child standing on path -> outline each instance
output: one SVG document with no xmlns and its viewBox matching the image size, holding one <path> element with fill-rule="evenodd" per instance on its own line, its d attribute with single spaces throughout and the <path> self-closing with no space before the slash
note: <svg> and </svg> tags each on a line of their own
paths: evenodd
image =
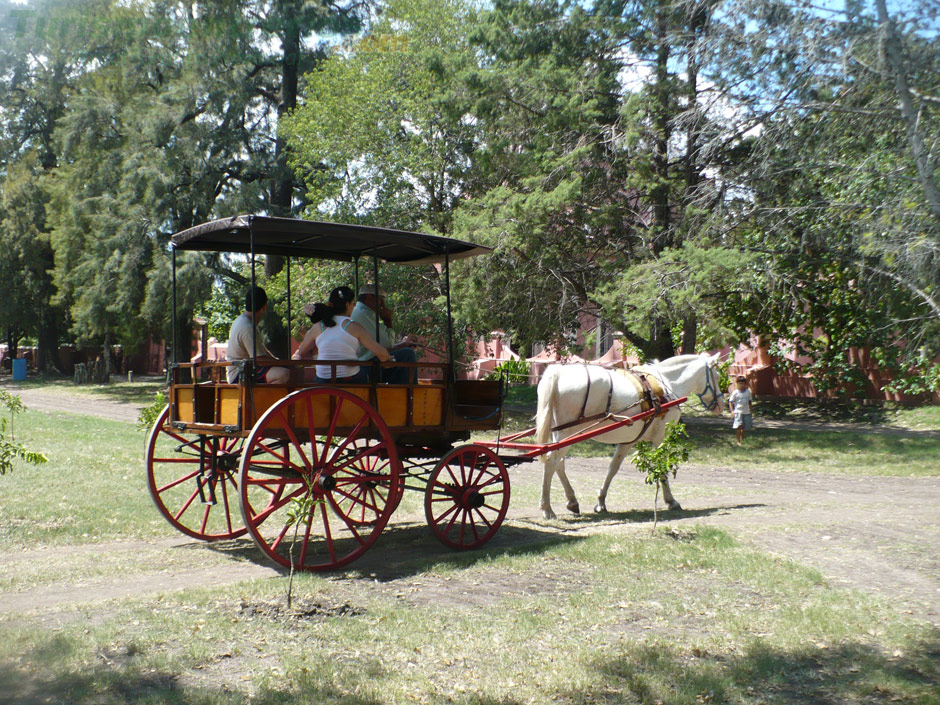
<svg viewBox="0 0 940 705">
<path fill-rule="evenodd" d="M 733 429 L 736 429 L 737 444 L 741 445 L 746 431 L 752 430 L 752 396 L 750 390 L 748 389 L 746 377 L 739 375 L 736 379 L 736 389 L 729 395 L 729 402 L 730 408 L 733 414 Z"/>
</svg>

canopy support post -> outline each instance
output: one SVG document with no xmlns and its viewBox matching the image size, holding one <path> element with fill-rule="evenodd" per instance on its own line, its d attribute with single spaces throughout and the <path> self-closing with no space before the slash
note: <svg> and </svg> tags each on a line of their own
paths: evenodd
<svg viewBox="0 0 940 705">
<path fill-rule="evenodd" d="M 448 354 L 452 381 L 456 381 L 457 376 L 456 372 L 452 317 L 451 294 L 449 266 L 449 252 L 445 252 L 445 259 L 444 266 L 447 314 L 447 332 Z"/>
<path fill-rule="evenodd" d="M 289 255 L 286 259 L 287 283 L 287 332 L 288 336 L 287 345 L 288 343 L 287 354 L 289 359 L 293 353 L 292 348 L 292 329 L 291 325 L 292 321 L 291 316 L 292 312 L 291 305 L 291 258 Z"/>
<path fill-rule="evenodd" d="M 373 276 L 374 300 L 377 308 L 379 304 L 379 290 L 378 274 L 379 274 L 377 249 L 373 247 Z M 381 346 L 379 322 L 380 318 L 379 312 L 376 308 L 375 313 L 375 339 Z"/>
<path fill-rule="evenodd" d="M 255 309 L 254 292 L 256 284 L 255 249 L 254 243 L 253 230 L 249 229 L 251 268 L 251 290 L 250 300 L 251 308 Z M 257 322 L 254 309 L 250 313 L 252 324 L 252 372 L 247 383 L 253 381 L 257 370 L 257 346 L 256 342 L 257 330 Z"/>
<path fill-rule="evenodd" d="M 176 248 L 172 246 L 172 321 L 172 360 L 174 363 L 179 362 L 178 347 L 177 322 L 177 287 L 176 283 L 177 273 L 177 267 Z"/>
</svg>

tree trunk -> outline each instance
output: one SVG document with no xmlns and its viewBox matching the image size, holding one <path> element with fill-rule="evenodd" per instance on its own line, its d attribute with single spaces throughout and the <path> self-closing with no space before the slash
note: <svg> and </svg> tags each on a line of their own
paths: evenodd
<svg viewBox="0 0 940 705">
<path fill-rule="evenodd" d="M 934 218 L 940 221 L 940 193 L 934 180 L 927 148 L 917 122 L 917 117 L 907 80 L 907 68 L 904 60 L 903 51 L 893 20 L 888 15 L 885 0 L 875 0 L 879 22 L 882 26 L 884 34 L 884 53 L 887 66 L 894 80 L 902 117 L 906 130 L 908 141 L 916 166 L 919 180 L 926 197 L 929 208 Z"/>
<path fill-rule="evenodd" d="M 697 335 L 697 320 L 693 313 L 685 317 L 683 324 L 683 330 L 681 346 L 681 350 L 682 354 L 692 354 L 695 352 Z"/>
<path fill-rule="evenodd" d="M 301 13 L 297 0 L 279 0 L 276 11 L 283 23 L 283 30 L 280 37 L 282 49 L 280 99 L 277 108 L 278 123 L 288 113 L 296 107 L 301 46 L 301 36 L 300 27 L 295 18 Z M 278 135 L 275 142 L 275 159 L 270 198 L 272 216 L 288 217 L 292 214 L 293 198 L 295 186 L 293 173 L 287 162 L 284 140 Z M 284 268 L 284 257 L 268 255 L 265 261 L 265 274 L 269 279 Z"/>
<path fill-rule="evenodd" d="M 670 322 L 664 318 L 656 317 L 651 323 L 651 330 L 649 340 L 643 351 L 648 359 L 663 360 L 675 356 L 676 352 L 672 337 Z"/>
<path fill-rule="evenodd" d="M 103 348 L 103 357 L 104 369 L 101 373 L 100 379 L 96 380 L 99 383 L 106 384 L 110 382 L 110 376 L 112 359 L 111 342 L 111 335 L 109 330 L 106 330 Z"/>
<path fill-rule="evenodd" d="M 181 311 L 177 317 L 176 326 L 177 349 L 171 351 L 171 353 L 167 358 L 167 363 L 186 363 L 190 362 L 192 356 L 193 328 L 193 316 L 191 311 Z"/>
<path fill-rule="evenodd" d="M 12 326 L 7 328 L 7 335 L 8 355 L 11 360 L 16 358 L 18 354 L 18 344 L 21 337 L 21 331 Z"/>
<path fill-rule="evenodd" d="M 651 191 L 651 195 L 656 243 L 655 251 L 660 252 L 671 244 L 670 227 L 671 226 L 668 148 L 670 139 L 669 72 L 668 65 L 670 57 L 665 10 L 660 6 L 657 21 L 657 34 L 658 46 L 655 71 L 653 114 L 651 118 L 655 129 L 652 163 L 656 181 Z"/>
<path fill-rule="evenodd" d="M 37 335 L 38 351 L 36 365 L 39 372 L 45 372 L 53 369 L 61 374 L 66 374 L 58 358 L 58 330 L 56 310 L 46 301 L 39 304 L 38 317 L 39 325 Z"/>
</svg>

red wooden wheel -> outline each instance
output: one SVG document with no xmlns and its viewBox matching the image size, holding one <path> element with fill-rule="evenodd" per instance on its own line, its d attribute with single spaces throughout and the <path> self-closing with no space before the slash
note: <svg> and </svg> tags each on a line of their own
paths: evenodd
<svg viewBox="0 0 940 705">
<path fill-rule="evenodd" d="M 241 509 L 245 525 L 259 547 L 275 562 L 300 570 L 317 571 L 336 569 L 356 559 L 372 546 L 387 523 L 399 499 L 401 469 L 393 439 L 380 415 L 369 404 L 350 392 L 336 388 L 316 387 L 294 392 L 270 407 L 255 425 L 246 443 L 241 467 L 240 484 Z"/>
<path fill-rule="evenodd" d="M 430 475 L 425 495 L 425 514 L 432 532 L 447 546 L 460 550 L 476 548 L 484 544 L 493 537 L 504 519 L 508 509 L 510 490 L 509 476 L 500 458 L 491 449 L 476 445 L 466 445 L 453 449 L 439 462 Z"/>
<path fill-rule="evenodd" d="M 187 435 L 168 425 L 168 407 L 163 410 L 150 432 L 145 455 L 150 493 L 159 511 L 179 531 L 194 538 L 208 541 L 235 538 L 246 533 L 237 507 L 238 497 L 237 473 L 243 439 L 237 438 Z"/>
</svg>

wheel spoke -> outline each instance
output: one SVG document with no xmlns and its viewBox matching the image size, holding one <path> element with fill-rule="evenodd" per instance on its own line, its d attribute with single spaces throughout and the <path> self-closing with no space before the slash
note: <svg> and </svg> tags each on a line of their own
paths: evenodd
<svg viewBox="0 0 940 705">
<path fill-rule="evenodd" d="M 335 548 L 333 544 L 333 539 L 330 527 L 329 519 L 326 508 L 326 502 L 320 503 L 320 507 L 324 528 L 325 541 L 332 561 L 336 562 L 336 557 Z"/>
<path fill-rule="evenodd" d="M 181 477 L 169 483 L 158 488 L 157 492 L 162 493 L 187 481 L 198 475 L 200 473 L 201 469 L 193 472 L 187 475 Z"/>
<path fill-rule="evenodd" d="M 195 499 L 199 494 L 199 490 L 197 485 L 197 489 L 190 495 L 188 499 L 174 517 L 175 519 L 179 520 L 181 516 L 185 513 Z"/>
<path fill-rule="evenodd" d="M 272 500 L 270 504 L 262 511 L 255 514 L 254 522 L 255 526 L 259 525 L 273 513 L 287 504 L 294 498 L 305 492 L 307 488 L 301 487 L 284 497 Z"/>
<path fill-rule="evenodd" d="M 280 414 L 279 414 L 283 422 L 286 432 L 294 447 L 297 451 L 304 463 L 304 468 L 308 473 L 312 471 L 312 465 L 303 450 L 302 445 L 296 436 L 293 430 L 288 423 L 287 415 L 281 410 Z M 287 451 L 289 454 L 289 447 Z"/>
<path fill-rule="evenodd" d="M 328 450 L 332 444 L 334 436 L 339 419 L 344 400 L 343 397 L 339 397 L 331 414 L 330 424 L 325 436 L 323 448 L 319 462 L 322 466 L 326 464 L 326 457 Z"/>
</svg>

